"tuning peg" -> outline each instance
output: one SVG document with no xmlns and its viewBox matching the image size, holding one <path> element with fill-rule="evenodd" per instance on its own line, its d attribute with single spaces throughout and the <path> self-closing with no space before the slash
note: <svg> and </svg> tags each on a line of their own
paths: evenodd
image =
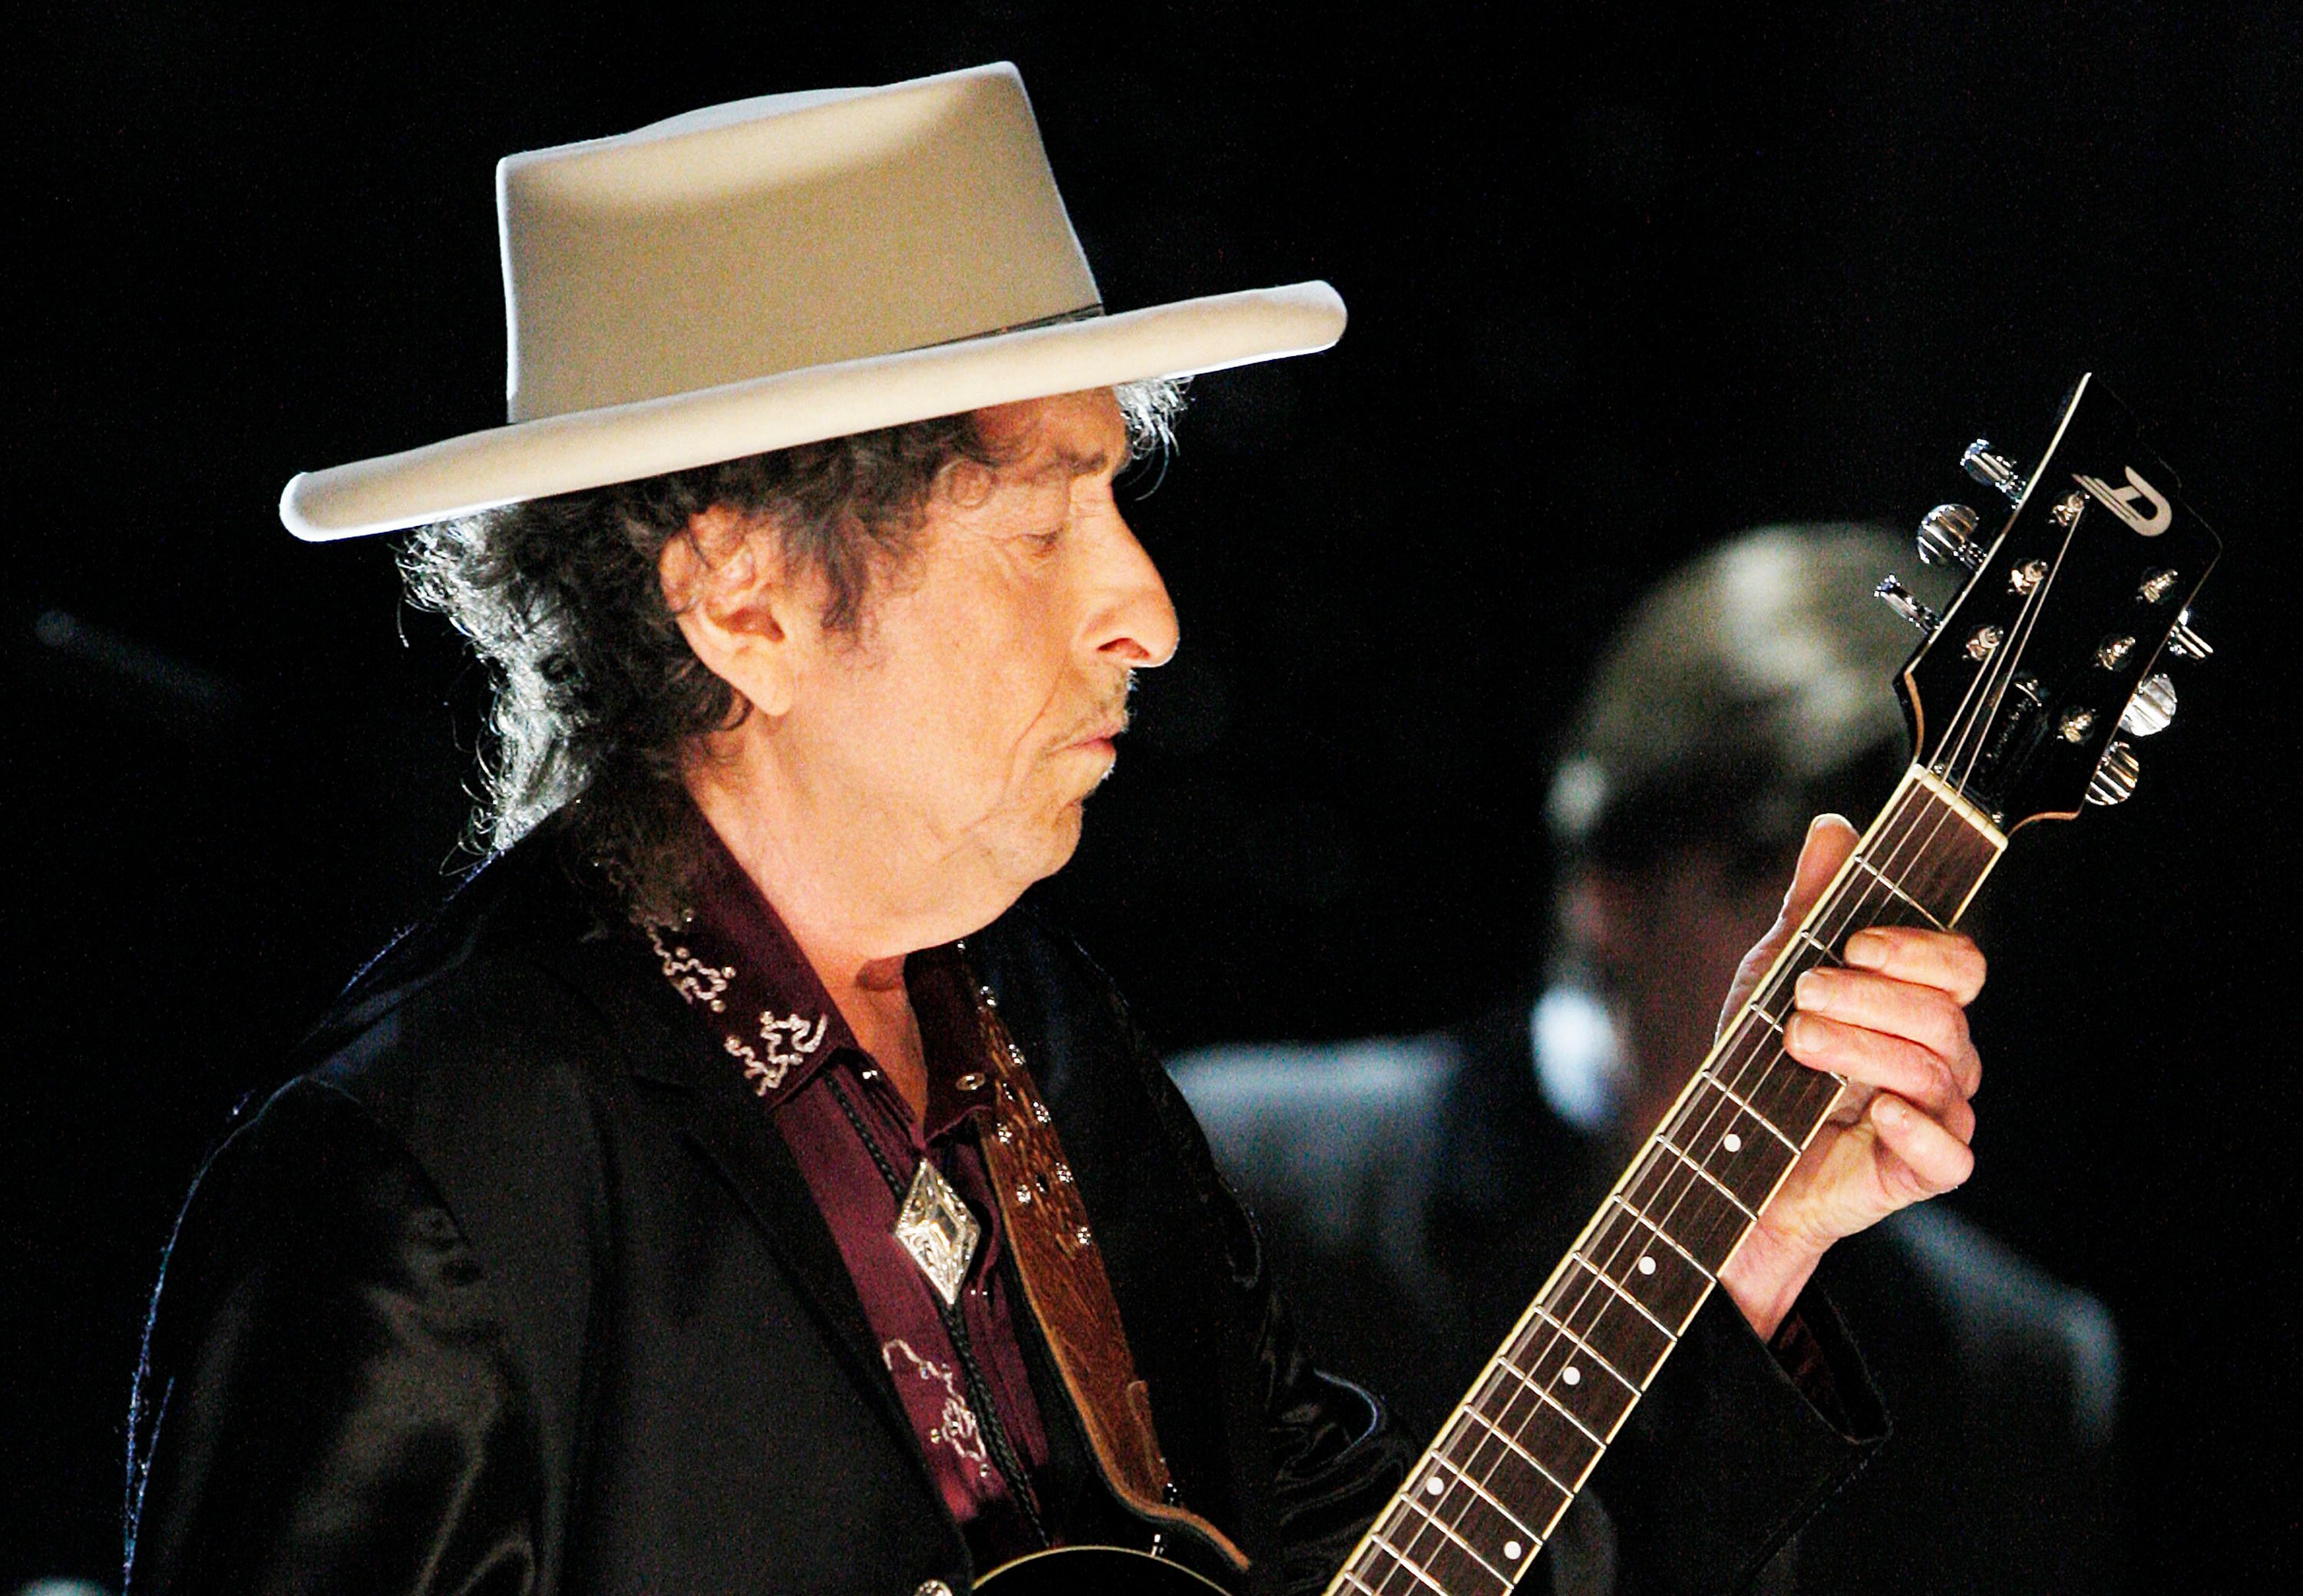
<svg viewBox="0 0 2303 1596">
<path fill-rule="evenodd" d="M 2088 802 L 2104 806 L 2113 806 L 2125 801 L 2133 795 L 2139 773 L 2139 763 L 2130 745 L 2122 739 L 2114 739 L 2107 747 L 2091 777 L 2086 797 Z"/>
<path fill-rule="evenodd" d="M 1961 462 L 1962 469 L 1977 482 L 1997 489 L 2012 502 L 2020 502 L 2028 485 L 2016 465 L 2011 459 L 1993 452 L 1987 439 L 1977 439 L 1963 451 Z"/>
<path fill-rule="evenodd" d="M 1924 564 L 1939 565 L 1956 562 L 1970 573 L 1981 568 L 1986 551 L 1973 540 L 1980 520 L 1975 510 L 1958 503 L 1945 503 L 1930 510 L 1919 523 L 1917 540 L 1919 555 Z"/>
<path fill-rule="evenodd" d="M 1941 616 L 1929 606 L 1919 600 L 1895 575 L 1890 574 L 1880 582 L 1875 590 L 1875 595 L 1903 619 L 1923 633 L 1932 635 L 1940 622 Z"/>
<path fill-rule="evenodd" d="M 2204 660 L 2214 653 L 2214 649 L 2189 624 L 2190 613 L 2187 607 L 2181 614 L 2168 638 L 2168 649 L 2179 657 Z"/>
<path fill-rule="evenodd" d="M 2153 736 L 2171 723 L 2177 708 L 2177 695 L 2171 680 L 2164 673 L 2155 673 L 2142 680 L 2118 722 L 2122 729 L 2137 737 Z"/>
</svg>

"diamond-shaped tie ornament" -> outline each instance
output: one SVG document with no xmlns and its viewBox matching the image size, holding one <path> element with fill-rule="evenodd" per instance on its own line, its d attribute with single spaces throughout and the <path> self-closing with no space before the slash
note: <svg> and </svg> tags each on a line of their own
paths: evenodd
<svg viewBox="0 0 2303 1596">
<path fill-rule="evenodd" d="M 956 1304 L 981 1237 L 981 1226 L 949 1181 L 928 1158 L 921 1160 L 892 1231 L 948 1306 Z"/>
</svg>

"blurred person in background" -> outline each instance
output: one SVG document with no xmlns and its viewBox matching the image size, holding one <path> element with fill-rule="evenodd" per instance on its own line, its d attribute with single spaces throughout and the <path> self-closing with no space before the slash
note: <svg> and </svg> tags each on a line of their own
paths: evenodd
<svg viewBox="0 0 2303 1596">
<path fill-rule="evenodd" d="M 1272 1268 L 1325 1363 L 1387 1393 L 1412 1426 L 1428 1432 L 1452 1409 L 1712 1043 L 1721 992 L 1782 906 L 1782 883 L 1814 814 L 1836 811 L 1862 823 L 1892 789 L 1909 755 L 1892 680 L 1911 647 L 1909 629 L 1867 595 L 1907 545 L 1876 528 L 1828 524 L 1761 528 L 1711 550 L 1671 574 L 1635 607 L 1605 650 L 1551 783 L 1546 815 L 1556 857 L 1556 941 L 1540 978 L 1514 1001 L 1437 1033 L 1328 1044 L 1219 1046 L 1177 1059 L 1173 1070 L 1263 1231 Z M 2084 1591 L 2111 1588 L 2121 1543 L 2113 1434 L 2120 1366 L 2112 1322 L 2097 1301 L 2042 1273 L 1956 1214 L 1934 1204 L 1911 1208 L 1833 1251 L 1819 1277 L 1866 1354 L 1894 1427 L 1887 1446 L 1770 1565 L 1772 1588 L 1816 1592 Z"/>
</svg>

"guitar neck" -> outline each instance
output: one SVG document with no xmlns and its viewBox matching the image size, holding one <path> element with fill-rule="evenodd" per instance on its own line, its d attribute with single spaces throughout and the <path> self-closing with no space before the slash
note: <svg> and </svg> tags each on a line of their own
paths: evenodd
<svg viewBox="0 0 2303 1596">
<path fill-rule="evenodd" d="M 1791 1060 L 1781 1043 L 1798 975 L 1815 966 L 1837 963 L 1848 935 L 1870 925 L 1953 926 L 2006 845 L 2000 830 L 1931 773 L 1915 764 L 1654 1131 L 1329 1588 L 1329 1596 L 1503 1596 L 1521 1577 L 1712 1289 L 1719 1273 L 1832 1110 L 1841 1082 Z"/>
</svg>

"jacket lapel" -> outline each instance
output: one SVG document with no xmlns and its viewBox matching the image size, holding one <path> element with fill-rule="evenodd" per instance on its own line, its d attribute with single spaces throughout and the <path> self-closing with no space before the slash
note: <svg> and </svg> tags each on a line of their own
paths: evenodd
<svg viewBox="0 0 2303 1596">
<path fill-rule="evenodd" d="M 646 1087 L 680 1099 L 673 1113 L 681 1136 L 731 1188 L 882 1416 L 902 1439 L 932 1496 L 936 1490 L 920 1441 L 899 1400 L 834 1237 L 786 1143 L 724 1054 L 712 1045 L 708 1032 L 621 938 L 598 933 L 548 959 L 580 992 L 602 1009 L 626 1045 L 630 1074 Z"/>
</svg>

